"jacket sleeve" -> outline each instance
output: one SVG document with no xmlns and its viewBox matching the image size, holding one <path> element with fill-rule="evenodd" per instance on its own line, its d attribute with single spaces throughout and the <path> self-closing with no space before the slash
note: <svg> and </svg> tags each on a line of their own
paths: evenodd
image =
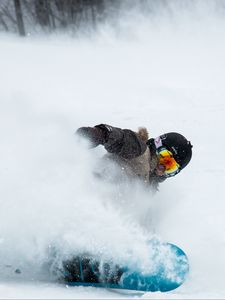
<svg viewBox="0 0 225 300">
<path fill-rule="evenodd" d="M 137 134 L 131 130 L 127 129 L 123 129 L 104 124 L 99 124 L 101 125 L 94 126 L 101 129 L 106 133 L 106 138 L 104 143 L 103 144 L 105 148 L 109 153 L 113 153 L 118 155 L 126 159 L 131 159 L 139 156 L 143 154 L 146 150 L 147 146 L 145 142 L 139 138 Z"/>
</svg>

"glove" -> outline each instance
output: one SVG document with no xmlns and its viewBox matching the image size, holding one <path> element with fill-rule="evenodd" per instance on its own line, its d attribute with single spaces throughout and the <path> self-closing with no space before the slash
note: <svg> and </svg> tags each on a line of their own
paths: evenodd
<svg viewBox="0 0 225 300">
<path fill-rule="evenodd" d="M 89 140 L 91 142 L 91 146 L 93 147 L 97 147 L 99 145 L 104 145 L 104 144 L 106 140 L 106 134 L 105 130 L 102 129 L 98 127 L 81 127 L 76 131 L 76 135 L 77 134 L 82 137 Z"/>
</svg>

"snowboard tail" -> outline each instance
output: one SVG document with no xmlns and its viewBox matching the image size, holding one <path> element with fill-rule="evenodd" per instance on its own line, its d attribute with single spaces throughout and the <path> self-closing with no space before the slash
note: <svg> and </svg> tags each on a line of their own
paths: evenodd
<svg viewBox="0 0 225 300">
<path fill-rule="evenodd" d="M 168 244 L 157 244 L 152 247 L 154 250 L 154 272 L 144 272 L 109 262 L 101 262 L 91 257 L 83 256 L 77 256 L 70 260 L 63 262 L 63 267 L 61 271 L 63 275 L 63 280 L 66 284 L 74 286 L 88 286 L 109 288 L 126 289 L 140 291 L 149 291 L 153 292 L 157 291 L 166 292 L 177 288 L 184 282 L 187 276 L 189 269 L 188 259 L 185 253 L 180 248 L 175 245 L 167 243 Z"/>
</svg>

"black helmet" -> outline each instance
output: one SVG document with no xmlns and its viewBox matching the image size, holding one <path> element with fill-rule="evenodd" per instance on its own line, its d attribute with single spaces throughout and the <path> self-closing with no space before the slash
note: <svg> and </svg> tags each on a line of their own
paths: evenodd
<svg viewBox="0 0 225 300">
<path fill-rule="evenodd" d="M 192 155 L 192 147 L 191 142 L 187 140 L 184 136 L 178 133 L 174 132 L 169 132 L 171 133 L 167 133 L 160 136 L 163 147 L 164 146 L 170 151 L 171 151 L 175 159 L 182 169 L 188 164 L 191 159 Z"/>
</svg>

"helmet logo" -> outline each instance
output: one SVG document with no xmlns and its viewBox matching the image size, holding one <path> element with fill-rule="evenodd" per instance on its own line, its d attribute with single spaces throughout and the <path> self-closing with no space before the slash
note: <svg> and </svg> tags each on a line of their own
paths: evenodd
<svg viewBox="0 0 225 300">
<path fill-rule="evenodd" d="M 164 134 L 160 136 L 161 140 L 165 140 L 166 138 L 166 134 Z"/>
</svg>

